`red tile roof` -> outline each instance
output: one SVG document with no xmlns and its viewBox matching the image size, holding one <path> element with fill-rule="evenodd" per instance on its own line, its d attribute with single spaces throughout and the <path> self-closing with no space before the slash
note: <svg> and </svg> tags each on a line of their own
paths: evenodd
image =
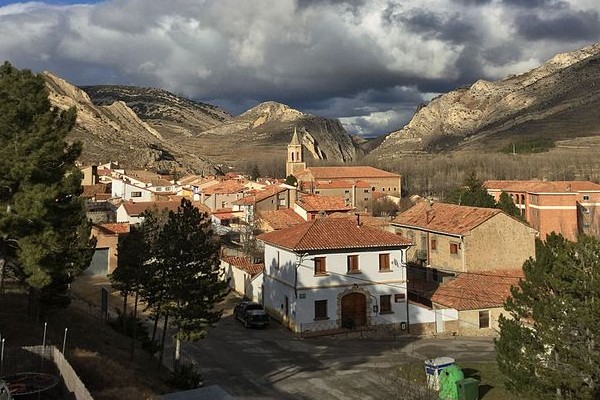
<svg viewBox="0 0 600 400">
<path fill-rule="evenodd" d="M 103 224 L 99 224 L 95 225 L 103 234 L 112 235 L 119 234 L 128 233 L 130 229 L 130 223 L 105 223 Z"/>
<path fill-rule="evenodd" d="M 81 197 L 86 198 L 91 198 L 95 197 L 99 194 L 110 194 L 110 190 L 108 184 L 104 184 L 100 183 L 99 184 L 87 185 L 82 185 L 83 189 L 81 196 Z"/>
<path fill-rule="evenodd" d="M 321 218 L 281 230 L 262 234 L 257 237 L 265 243 L 295 251 L 304 251 L 367 248 L 396 247 L 404 247 L 412 244 L 408 240 L 395 234 L 365 225 L 357 226 L 356 218 L 349 219 L 335 218 Z"/>
<path fill-rule="evenodd" d="M 452 234 L 457 234 L 461 235 L 467 233 L 489 219 L 503 211 L 497 209 L 463 206 L 451 204 L 439 203 L 435 203 L 428 205 L 427 201 L 422 201 L 396 217 L 391 223 L 404 226 L 420 228 L 426 230 Z"/>
<path fill-rule="evenodd" d="M 264 270 L 264 264 L 256 264 L 252 263 L 248 257 L 230 256 L 225 256 L 221 258 L 225 262 L 229 264 L 245 271 L 252 277 L 260 273 Z"/>
<path fill-rule="evenodd" d="M 245 188 L 244 184 L 234 180 L 227 180 L 225 181 L 216 183 L 207 187 L 201 190 L 204 194 L 231 194 L 243 192 Z"/>
<path fill-rule="evenodd" d="M 487 271 L 481 274 L 469 273 L 463 273 L 457 276 L 454 280 L 440 285 L 433 294 L 431 298 L 432 302 L 458 310 L 467 310 L 503 307 L 503 304 L 510 295 L 510 290 L 512 286 L 517 286 L 519 282 L 523 277 L 523 271 L 518 269 L 516 270 L 505 270 Z"/>
<path fill-rule="evenodd" d="M 568 193 L 584 191 L 600 191 L 600 185 L 589 181 L 537 181 L 533 180 L 525 181 L 513 181 L 489 180 L 484 182 L 484 187 L 491 190 L 497 190 L 517 192 L 544 193 Z"/>
<path fill-rule="evenodd" d="M 128 202 L 122 203 L 127 213 L 131 216 L 136 216 L 141 215 L 144 211 L 155 208 L 159 210 L 167 210 L 176 212 L 178 208 L 181 204 L 181 201 L 157 201 L 153 202 Z M 202 212 L 210 212 L 210 210 L 207 206 L 200 202 L 192 202 L 192 204 Z"/>
<path fill-rule="evenodd" d="M 260 219 L 264 222 L 268 224 L 273 230 L 278 230 L 290 227 L 305 222 L 303 218 L 291 209 L 286 208 L 274 211 L 260 211 Z"/>
<path fill-rule="evenodd" d="M 302 172 L 310 172 L 315 180 L 340 179 L 352 179 L 371 178 L 392 177 L 396 177 L 400 178 L 400 175 L 372 167 L 368 166 L 344 166 L 340 167 L 308 167 Z"/>
<path fill-rule="evenodd" d="M 359 213 L 361 223 L 369 226 L 378 228 L 383 229 L 387 228 L 389 226 L 390 218 L 388 217 L 375 217 L 367 213 L 363 213 Z M 328 218 L 356 218 L 356 214 L 352 212 L 349 213 L 338 212 L 327 215 Z"/>
<path fill-rule="evenodd" d="M 346 204 L 346 202 L 344 198 L 340 196 L 332 196 L 310 195 L 304 195 L 295 202 L 303 209 L 309 212 L 316 211 L 334 211 L 351 210 L 354 208 L 351 206 Z"/>
<path fill-rule="evenodd" d="M 233 202 L 233 204 L 238 205 L 251 205 L 261 201 L 275 195 L 279 193 L 287 190 L 288 189 L 277 186 L 269 186 L 261 190 L 252 191 L 250 195 L 247 196 Z"/>
<path fill-rule="evenodd" d="M 354 186 L 357 188 L 371 188 L 371 185 L 367 182 L 360 180 L 353 181 L 347 180 L 340 180 L 336 181 L 319 181 L 315 182 L 315 189 L 350 189 Z"/>
</svg>

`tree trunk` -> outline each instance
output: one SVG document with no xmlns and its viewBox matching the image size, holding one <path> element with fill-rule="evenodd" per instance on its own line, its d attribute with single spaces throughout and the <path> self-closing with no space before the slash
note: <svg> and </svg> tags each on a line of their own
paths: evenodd
<svg viewBox="0 0 600 400">
<path fill-rule="evenodd" d="M 4 295 L 4 287 L 5 277 L 6 263 L 5 259 L 1 259 L 3 260 L 0 260 L 0 295 Z"/>
<path fill-rule="evenodd" d="M 160 315 L 159 309 L 157 309 L 155 314 L 154 321 L 152 336 L 151 342 L 153 346 L 154 345 L 156 337 L 158 322 Z"/>
<path fill-rule="evenodd" d="M 163 332 L 161 341 L 161 345 L 159 355 L 159 359 L 158 366 L 159 370 L 161 369 L 164 352 L 165 341 L 167 334 L 168 322 L 168 318 L 169 316 L 167 312 L 164 317 Z"/>
<path fill-rule="evenodd" d="M 131 342 L 130 359 L 131 360 L 133 360 L 135 347 L 137 328 L 138 323 L 137 322 L 137 312 L 139 295 L 139 291 L 136 290 L 135 295 L 134 307 L 133 316 L 133 330 Z"/>
<path fill-rule="evenodd" d="M 126 333 L 127 331 L 127 306 L 128 292 L 124 292 L 126 293 L 123 296 L 123 305 L 122 318 L 123 332 Z"/>
<path fill-rule="evenodd" d="M 173 368 L 174 366 L 174 373 L 176 374 L 179 372 L 180 360 L 181 342 L 178 336 L 177 334 L 175 346 L 174 361 Z"/>
</svg>

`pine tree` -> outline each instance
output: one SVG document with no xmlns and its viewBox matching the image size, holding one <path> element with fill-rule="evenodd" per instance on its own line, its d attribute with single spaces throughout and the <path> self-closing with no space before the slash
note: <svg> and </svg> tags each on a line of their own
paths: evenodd
<svg viewBox="0 0 600 400">
<path fill-rule="evenodd" d="M 463 185 L 451 191 L 445 200 L 449 203 L 467 206 L 491 208 L 495 208 L 496 204 L 493 196 L 489 195 L 483 185 L 483 181 L 478 179 L 475 172 L 471 172 L 465 179 Z"/>
<path fill-rule="evenodd" d="M 521 212 L 517 207 L 511 197 L 506 192 L 502 192 L 496 205 L 496 208 L 500 209 L 507 214 L 516 218 L 524 222 L 524 218 Z"/>
<path fill-rule="evenodd" d="M 500 334 L 495 343 L 499 368 L 507 378 L 507 386 L 513 391 L 527 397 L 566 399 L 600 399 L 600 350 L 598 344 L 600 329 L 599 305 L 600 293 L 600 240 L 590 237 L 582 237 L 576 242 L 570 242 L 558 235 L 550 234 L 544 242 L 538 241 L 536 247 L 536 260 L 530 259 L 523 266 L 525 277 L 506 302 L 505 307 L 511 318 L 500 317 Z"/>
<path fill-rule="evenodd" d="M 214 309 L 215 304 L 224 299 L 227 292 L 228 283 L 223 277 L 218 258 L 220 245 L 217 237 L 213 232 L 210 218 L 207 213 L 202 213 L 184 198 L 177 212 L 170 212 L 166 223 L 160 233 L 157 245 L 157 264 L 160 271 L 158 276 L 162 279 L 165 289 L 160 300 L 162 312 L 171 319 L 171 323 L 176 329 L 176 366 L 177 366 L 180 341 L 193 341 L 201 339 L 205 334 L 208 327 L 218 321 L 222 312 Z"/>
<path fill-rule="evenodd" d="M 0 258 L 13 267 L 21 278 L 28 283 L 36 300 L 48 305 L 58 298 L 57 294 L 65 293 L 67 284 L 90 262 L 95 242 L 90 239 L 90 223 L 86 220 L 83 202 L 78 196 L 81 190 L 81 173 L 74 164 L 81 152 L 81 143 L 66 144 L 65 138 L 75 124 L 75 110 L 61 111 L 51 106 L 43 77 L 26 70 L 18 70 L 6 63 L 0 67 L 0 249 Z"/>
</svg>

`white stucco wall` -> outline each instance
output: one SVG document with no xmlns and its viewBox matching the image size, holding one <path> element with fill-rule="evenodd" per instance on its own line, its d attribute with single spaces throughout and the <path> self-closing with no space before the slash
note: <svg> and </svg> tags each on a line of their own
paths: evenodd
<svg viewBox="0 0 600 400">
<path fill-rule="evenodd" d="M 356 291 L 365 294 L 367 305 L 367 316 L 371 325 L 399 324 L 406 321 L 406 282 L 405 251 L 401 249 L 387 250 L 377 250 L 343 253 L 321 253 L 301 255 L 265 244 L 265 263 L 264 294 L 266 307 L 294 331 L 334 329 L 341 327 L 341 317 L 340 302 L 343 295 Z M 380 295 L 391 295 L 391 313 L 374 313 L 373 305 L 380 306 Z M 315 321 L 315 303 L 319 300 L 327 300 L 327 320 Z M 314 257 L 325 257 L 328 276 L 315 276 L 314 271 Z M 347 273 L 347 255 L 358 255 L 360 273 Z M 389 253 L 391 270 L 387 272 L 379 272 L 379 253 Z M 404 294 L 404 299 L 395 302 L 395 294 Z M 288 298 L 289 312 L 285 315 L 285 296 Z"/>
<path fill-rule="evenodd" d="M 126 182 L 120 179 L 113 179 L 112 182 L 111 196 L 125 200 L 132 200 L 137 202 L 148 201 L 153 201 L 153 196 L 152 192 L 148 190 L 144 187 L 136 186 Z M 141 192 L 141 197 L 132 197 L 131 194 L 133 192 Z"/>
</svg>

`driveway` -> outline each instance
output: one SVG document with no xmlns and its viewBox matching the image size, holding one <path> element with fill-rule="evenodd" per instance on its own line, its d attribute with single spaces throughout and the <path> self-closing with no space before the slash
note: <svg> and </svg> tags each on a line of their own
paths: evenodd
<svg viewBox="0 0 600 400">
<path fill-rule="evenodd" d="M 262 330 L 246 329 L 230 315 L 225 315 L 215 328 L 210 330 L 206 339 L 196 343 L 185 343 L 182 350 L 185 358 L 192 358 L 200 365 L 206 385 L 218 384 L 238 399 L 378 399 L 387 397 L 381 388 L 392 380 L 391 367 L 417 360 L 418 366 L 426 359 L 442 355 L 454 357 L 457 361 L 492 361 L 495 357 L 492 339 L 486 338 L 473 338 L 423 339 L 411 337 L 401 337 L 397 339 L 379 339 L 334 337 L 303 339 L 294 338 L 290 332 L 275 322 L 269 328 Z"/>
</svg>

